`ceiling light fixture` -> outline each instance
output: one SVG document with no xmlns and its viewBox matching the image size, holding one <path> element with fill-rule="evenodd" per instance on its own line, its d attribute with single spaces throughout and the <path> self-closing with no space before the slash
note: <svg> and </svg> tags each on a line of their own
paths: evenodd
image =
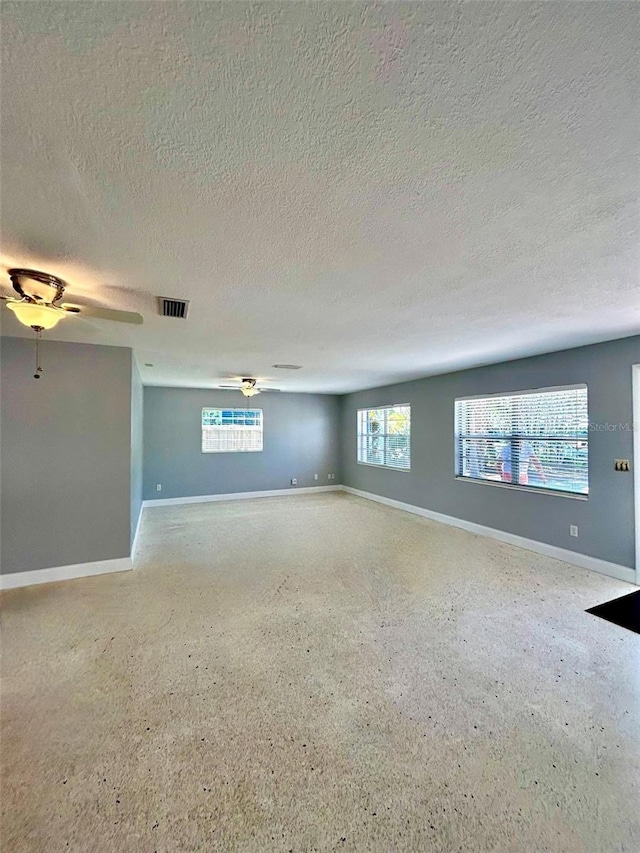
<svg viewBox="0 0 640 853">
<path fill-rule="evenodd" d="M 67 312 L 51 305 L 41 304 L 35 301 L 24 301 L 7 302 L 7 306 L 16 316 L 20 323 L 35 330 L 46 330 L 54 328 L 60 320 L 64 318 Z"/>
<path fill-rule="evenodd" d="M 260 393 L 260 390 L 256 388 L 256 380 L 254 379 L 246 378 L 242 380 L 242 385 L 240 390 L 245 397 L 251 397 Z"/>
<path fill-rule="evenodd" d="M 39 359 L 39 347 L 41 332 L 55 327 L 60 320 L 66 316 L 66 311 L 51 304 L 44 304 L 35 298 L 26 296 L 22 301 L 7 301 L 7 308 L 13 312 L 20 323 L 34 330 L 36 334 L 36 341 L 35 360 L 36 364 L 34 378 L 39 379 L 43 371 Z"/>
</svg>

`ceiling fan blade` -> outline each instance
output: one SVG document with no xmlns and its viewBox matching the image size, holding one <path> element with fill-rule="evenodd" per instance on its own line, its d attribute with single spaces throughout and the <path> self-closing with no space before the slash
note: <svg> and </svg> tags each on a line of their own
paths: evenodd
<svg viewBox="0 0 640 853">
<path fill-rule="evenodd" d="M 238 385 L 219 385 L 218 388 L 222 389 L 241 390 L 242 386 Z"/>
<path fill-rule="evenodd" d="M 121 322 L 139 325 L 143 323 L 143 317 L 139 313 L 108 309 L 91 306 L 80 306 L 66 303 L 61 306 L 66 312 L 112 321 Z"/>
<path fill-rule="evenodd" d="M 271 388 L 259 387 L 255 390 L 259 390 L 261 392 L 281 392 L 281 389 L 277 388 Z"/>
</svg>

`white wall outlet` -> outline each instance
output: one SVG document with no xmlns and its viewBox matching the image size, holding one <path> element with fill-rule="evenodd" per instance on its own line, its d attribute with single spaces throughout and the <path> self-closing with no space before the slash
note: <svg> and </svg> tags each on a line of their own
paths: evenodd
<svg viewBox="0 0 640 853">
<path fill-rule="evenodd" d="M 296 478 L 292 478 L 291 481 L 291 485 L 297 485 L 297 480 Z"/>
<path fill-rule="evenodd" d="M 161 484 L 157 484 L 156 488 L 157 492 L 160 492 L 162 490 L 162 486 Z"/>
<path fill-rule="evenodd" d="M 332 474 L 328 474 L 327 477 L 328 481 L 329 480 L 333 479 L 333 475 Z"/>
<path fill-rule="evenodd" d="M 570 525 L 570 535 L 573 537 L 578 537 L 578 526 L 576 525 Z"/>
<path fill-rule="evenodd" d="M 314 474 L 314 480 L 316 480 L 317 482 L 318 478 L 318 474 L 316 474 L 318 473 Z"/>
</svg>

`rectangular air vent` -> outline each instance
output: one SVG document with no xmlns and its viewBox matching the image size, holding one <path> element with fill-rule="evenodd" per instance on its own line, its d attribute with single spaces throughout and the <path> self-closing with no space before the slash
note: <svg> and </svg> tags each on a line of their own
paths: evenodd
<svg viewBox="0 0 640 853">
<path fill-rule="evenodd" d="M 163 297 L 158 297 L 159 307 L 159 313 L 163 316 L 175 318 L 186 319 L 187 317 L 190 301 Z"/>
</svg>

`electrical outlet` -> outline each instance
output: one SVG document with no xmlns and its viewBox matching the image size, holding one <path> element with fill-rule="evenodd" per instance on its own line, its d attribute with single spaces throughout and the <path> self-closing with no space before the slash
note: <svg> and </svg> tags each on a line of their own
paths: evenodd
<svg viewBox="0 0 640 853">
<path fill-rule="evenodd" d="M 316 480 L 317 482 L 318 478 L 318 474 L 316 474 L 318 473 L 314 474 L 314 480 Z"/>
<path fill-rule="evenodd" d="M 291 485 L 297 485 L 297 480 L 296 478 L 292 478 L 291 481 Z"/>
<path fill-rule="evenodd" d="M 156 488 L 157 492 L 160 492 L 162 490 L 162 486 L 161 484 L 157 484 Z"/>
<path fill-rule="evenodd" d="M 614 470 L 618 472 L 628 472 L 630 469 L 630 463 L 628 459 L 614 459 Z"/>
<path fill-rule="evenodd" d="M 578 537 L 578 526 L 576 525 L 570 525 L 570 535 L 573 537 Z"/>
<path fill-rule="evenodd" d="M 327 478 L 328 480 L 332 480 L 333 479 L 333 475 L 332 474 L 328 474 Z"/>
</svg>

